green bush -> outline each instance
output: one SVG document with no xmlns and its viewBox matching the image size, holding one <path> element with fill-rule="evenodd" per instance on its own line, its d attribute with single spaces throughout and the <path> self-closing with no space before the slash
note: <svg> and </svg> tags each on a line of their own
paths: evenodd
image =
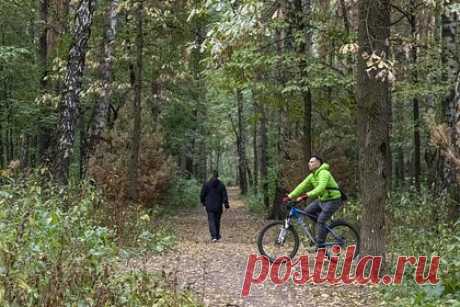
<svg viewBox="0 0 460 307">
<path fill-rule="evenodd" d="M 381 288 L 381 295 L 386 305 L 399 306 L 460 306 L 460 235 L 460 221 L 453 225 L 447 223 L 446 210 L 442 208 L 446 204 L 442 198 L 435 198 L 425 191 L 421 193 L 409 192 L 395 193 L 388 208 L 388 247 L 393 274 L 397 255 L 412 255 L 419 256 L 423 255 L 428 257 L 436 255 L 441 256 L 441 265 L 439 274 L 440 282 L 436 285 L 417 285 L 413 279 L 415 268 L 407 266 L 402 285 L 385 286 Z"/>
<path fill-rule="evenodd" d="M 251 193 L 246 196 L 246 203 L 248 204 L 248 208 L 250 212 L 256 215 L 261 216 L 265 214 L 267 210 L 263 202 L 263 195 L 259 193 Z"/>
<path fill-rule="evenodd" d="M 356 199 L 352 198 L 351 198 L 347 200 L 347 201 L 337 213 L 335 217 L 335 214 L 334 217 L 335 219 L 340 218 L 342 218 L 346 220 L 354 225 L 359 228 L 361 217 L 361 210 L 362 206 L 361 205 Z"/>
<path fill-rule="evenodd" d="M 165 281 L 150 273 L 142 271 L 137 271 L 117 275 L 111 280 L 108 286 L 109 290 L 104 298 L 107 306 L 163 306 L 168 307 L 172 306 L 183 307 L 189 307 L 202 306 L 193 300 L 193 295 L 189 292 L 176 293 L 168 289 L 169 285 Z"/>
<path fill-rule="evenodd" d="M 167 207 L 169 208 L 173 207 L 177 209 L 183 208 L 187 208 L 196 207 L 200 202 L 200 194 L 202 185 L 194 178 L 188 179 L 177 175 L 173 181 L 168 191 L 167 203 Z"/>
<path fill-rule="evenodd" d="M 149 306 L 156 304 L 162 306 L 193 306 L 190 296 L 185 294 L 175 294 L 160 285 L 161 278 L 145 272 L 120 272 L 120 268 L 123 264 L 120 257 L 130 253 L 119 248 L 115 243 L 114 231 L 106 227 L 99 226 L 93 221 L 97 215 L 95 204 L 100 202 L 99 196 L 91 186 L 82 184 L 78 189 L 62 189 L 54 186 L 38 177 L 34 177 L 24 182 L 5 181 L 0 187 L 0 305 L 5 306 Z M 173 239 L 164 234 L 152 234 L 146 228 L 149 218 L 144 214 L 139 222 L 139 228 L 145 228 L 135 235 L 136 246 L 130 251 L 135 254 L 142 254 L 155 249 L 161 250 L 170 244 Z"/>
</svg>

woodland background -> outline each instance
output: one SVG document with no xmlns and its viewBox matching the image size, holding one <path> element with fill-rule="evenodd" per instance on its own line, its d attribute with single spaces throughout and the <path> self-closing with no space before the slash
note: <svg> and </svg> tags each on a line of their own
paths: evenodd
<svg viewBox="0 0 460 307">
<path fill-rule="evenodd" d="M 199 190 L 215 168 L 228 186 L 238 185 L 252 212 L 272 219 L 284 217 L 279 200 L 307 175 L 307 160 L 315 153 L 330 164 L 335 178 L 351 197 L 343 214 L 360 226 L 363 254 L 384 255 L 388 261 L 395 255 L 441 255 L 444 263 L 440 285 L 419 288 L 410 280 L 402 287 L 386 287 L 379 295 L 392 304 L 431 306 L 460 304 L 460 187 L 460 3 L 448 0 L 129 0 L 2 0 L 0 7 L 0 247 L 0 299 L 11 305 L 63 305 L 65 301 L 93 305 L 150 304 L 159 300 L 179 305 L 189 304 L 194 294 L 171 293 L 158 279 L 144 272 L 119 273 L 116 264 L 121 259 L 162 251 L 175 244 L 173 233 L 155 223 L 174 211 L 197 205 Z"/>
</svg>

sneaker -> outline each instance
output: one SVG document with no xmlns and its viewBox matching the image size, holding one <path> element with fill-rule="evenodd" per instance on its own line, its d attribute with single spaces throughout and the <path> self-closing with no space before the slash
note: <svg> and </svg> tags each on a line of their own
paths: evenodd
<svg viewBox="0 0 460 307">
<path fill-rule="evenodd" d="M 214 239 L 213 237 L 212 242 L 217 242 L 219 240 L 215 238 Z"/>
</svg>

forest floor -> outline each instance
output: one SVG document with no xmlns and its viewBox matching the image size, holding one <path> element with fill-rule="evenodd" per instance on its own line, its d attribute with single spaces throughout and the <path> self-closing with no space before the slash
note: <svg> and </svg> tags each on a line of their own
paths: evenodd
<svg viewBox="0 0 460 307">
<path fill-rule="evenodd" d="M 171 223 L 176 232 L 178 242 L 175 249 L 161 255 L 151 255 L 142 266 L 147 270 L 151 271 L 162 272 L 181 290 L 191 290 L 202 303 L 207 306 L 302 306 L 377 306 L 376 301 L 372 294 L 372 288 L 365 286 L 336 286 L 307 284 L 302 286 L 297 286 L 290 282 L 277 286 L 271 282 L 269 276 L 264 284 L 252 285 L 249 297 L 241 298 L 241 290 L 249 254 L 257 254 L 256 239 L 257 233 L 267 221 L 250 213 L 240 196 L 238 188 L 229 188 L 229 199 L 231 208 L 223 213 L 221 224 L 221 230 L 222 240 L 216 243 L 211 243 L 208 228 L 206 212 L 202 207 L 186 210 L 175 216 L 169 217 L 167 223 Z M 133 262 L 131 266 L 138 266 L 141 262 Z M 300 248 L 299 253 L 305 254 Z"/>
</svg>

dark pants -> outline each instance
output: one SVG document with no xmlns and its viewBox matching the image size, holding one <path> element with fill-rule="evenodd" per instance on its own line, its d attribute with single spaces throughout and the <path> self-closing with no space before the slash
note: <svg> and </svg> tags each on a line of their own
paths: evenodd
<svg viewBox="0 0 460 307">
<path fill-rule="evenodd" d="M 317 242 L 319 247 L 323 246 L 327 233 L 326 222 L 333 214 L 335 212 L 339 209 L 342 203 L 341 198 L 336 200 L 327 201 L 322 203 L 318 200 L 314 201 L 308 205 L 305 211 L 310 214 L 314 216 L 314 220 L 317 224 Z"/>
<path fill-rule="evenodd" d="M 222 213 L 222 212 L 207 211 L 209 229 L 211 236 L 212 239 L 219 239 L 221 238 L 220 233 L 220 221 Z"/>
</svg>

